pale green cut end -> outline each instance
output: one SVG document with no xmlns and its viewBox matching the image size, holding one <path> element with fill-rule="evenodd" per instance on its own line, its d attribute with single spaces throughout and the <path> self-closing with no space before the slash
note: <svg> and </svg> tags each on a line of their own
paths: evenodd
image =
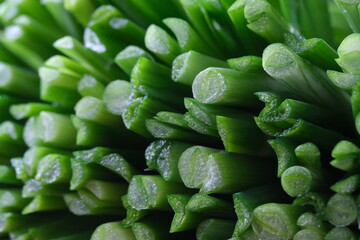
<svg viewBox="0 0 360 240">
<path fill-rule="evenodd" d="M 198 74 L 193 82 L 192 89 L 195 100 L 196 99 L 203 103 L 216 103 L 221 100 L 222 96 L 226 92 L 228 88 L 227 83 L 223 75 L 215 68 L 208 68 Z"/>
</svg>

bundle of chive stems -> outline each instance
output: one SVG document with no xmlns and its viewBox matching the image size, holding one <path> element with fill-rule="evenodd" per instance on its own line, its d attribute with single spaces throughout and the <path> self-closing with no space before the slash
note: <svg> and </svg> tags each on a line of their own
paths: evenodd
<svg viewBox="0 0 360 240">
<path fill-rule="evenodd" d="M 66 0 L 2 0 L 0 4 L 0 150 L 0 239 L 23 240 L 172 240 L 178 239 L 217 240 L 357 240 L 360 234 L 360 0 Z"/>
</svg>

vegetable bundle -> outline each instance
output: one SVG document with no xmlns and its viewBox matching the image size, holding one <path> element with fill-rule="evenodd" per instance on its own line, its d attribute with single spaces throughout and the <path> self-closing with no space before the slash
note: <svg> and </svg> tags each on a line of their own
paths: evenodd
<svg viewBox="0 0 360 240">
<path fill-rule="evenodd" d="M 360 0 L 153 0 L 5 0 L 0 3 L 0 183 L 0 238 L 22 240 L 120 239 L 129 240 L 196 239 L 200 240 L 305 239 L 358 239 L 360 226 L 360 82 Z"/>
</svg>

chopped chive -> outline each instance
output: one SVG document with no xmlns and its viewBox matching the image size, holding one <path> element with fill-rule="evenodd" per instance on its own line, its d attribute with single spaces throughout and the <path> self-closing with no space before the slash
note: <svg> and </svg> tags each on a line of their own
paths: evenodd
<svg viewBox="0 0 360 240">
<path fill-rule="evenodd" d="M 348 23 L 351 28 L 353 32 L 360 32 L 360 18 L 358 8 L 359 2 L 355 0 L 356 1 L 350 0 L 335 0 L 335 2 L 340 9 Z"/>
<path fill-rule="evenodd" d="M 329 70 L 328 69 L 327 74 L 329 78 L 334 84 L 335 85 L 340 88 L 347 91 L 350 94 L 353 88 L 359 80 L 360 78 L 360 74 L 345 73 L 341 72 L 333 71 Z"/>
<path fill-rule="evenodd" d="M 0 65 L 0 73 L 2 76 L 0 83 L 0 89 L 16 96 L 33 99 L 39 99 L 39 81 L 34 73 L 16 66 L 14 66 L 1 62 Z"/>
<path fill-rule="evenodd" d="M 1 212 L 21 212 L 22 208 L 24 208 L 30 201 L 29 199 L 23 198 L 22 199 L 21 190 L 19 189 L 1 189 L 0 192 L 0 208 Z"/>
<path fill-rule="evenodd" d="M 217 115 L 229 117 L 233 117 L 235 118 L 243 116 L 246 113 L 231 107 L 221 105 L 205 104 L 195 99 L 189 98 L 185 98 L 184 100 L 185 108 L 195 117 L 200 121 L 209 126 L 216 127 L 217 123 L 216 118 Z"/>
<path fill-rule="evenodd" d="M 115 183 L 97 180 L 89 180 L 84 186 L 84 188 L 91 192 L 94 196 L 100 200 L 105 201 L 109 201 L 119 203 L 121 204 L 121 198 L 125 193 L 126 195 L 128 185 L 123 183 Z"/>
<path fill-rule="evenodd" d="M 147 52 L 143 49 L 137 46 L 131 45 L 129 45 L 117 54 L 115 58 L 115 62 L 124 72 L 130 76 L 133 69 L 139 59 L 143 57 L 151 60 L 154 61 L 153 57 Z"/>
<path fill-rule="evenodd" d="M 109 164 L 111 163 L 107 161 L 112 161 L 112 157 L 115 157 L 119 154 L 124 157 L 129 161 L 136 166 L 145 166 L 143 162 L 144 157 L 143 152 L 136 149 L 114 149 L 103 147 L 95 147 L 95 148 L 84 150 L 80 150 L 73 152 L 73 155 L 77 158 L 81 159 L 84 163 L 94 163 L 103 164 L 101 163 L 104 159 L 105 158 L 109 158 L 103 163 L 108 162 Z M 117 161 L 114 158 L 113 161 Z M 114 166 L 116 165 L 115 163 Z"/>
<path fill-rule="evenodd" d="M 360 159 L 358 156 L 360 152 L 359 148 L 353 143 L 349 141 L 343 140 L 336 144 L 333 149 L 331 154 L 335 159 L 330 162 L 330 164 L 334 167 L 342 170 L 348 172 L 354 173 L 358 173 L 359 169 L 359 163 Z"/>
<path fill-rule="evenodd" d="M 46 67 L 39 67 L 39 73 L 41 81 L 40 88 L 40 98 L 46 101 L 55 102 L 61 105 L 72 108 L 81 97 L 77 91 L 77 85 L 80 79 L 78 76 L 69 75 L 65 73 L 62 73 L 58 70 Z"/>
<path fill-rule="evenodd" d="M 291 31 L 296 31 L 296 29 L 292 29 L 288 23 L 281 15 L 268 1 L 264 0 L 258 1 L 254 0 L 246 1 L 244 12 L 245 17 L 248 22 L 247 27 L 252 31 L 260 36 L 264 38 L 269 42 L 283 42 L 284 34 Z"/>
<path fill-rule="evenodd" d="M 294 51 L 302 57 L 321 68 L 325 70 L 331 69 L 334 70 L 340 70 L 339 66 L 335 60 L 338 56 L 335 50 L 326 42 L 322 39 L 318 38 L 313 38 L 305 40 L 300 39 L 288 33 L 285 37 L 285 41 L 288 46 Z"/>
<path fill-rule="evenodd" d="M 331 153 L 331 156 L 335 158 L 338 158 L 343 157 L 349 155 L 358 155 L 360 152 L 360 148 L 358 148 L 355 144 L 351 142 L 346 140 L 342 140 L 335 145 Z"/>
<path fill-rule="evenodd" d="M 355 172 L 359 172 L 360 168 L 359 164 L 360 162 L 360 158 L 356 156 L 354 156 L 348 155 L 350 156 L 345 156 L 337 158 L 331 161 L 330 164 L 334 167 L 344 171 L 352 173 Z"/>
<path fill-rule="evenodd" d="M 293 202 L 294 205 L 301 206 L 312 206 L 315 210 L 318 216 L 322 219 L 326 219 L 326 206 L 328 201 L 330 197 L 330 194 L 326 193 L 325 193 L 308 192 L 303 195 L 296 198 Z"/>
<path fill-rule="evenodd" d="M 21 158 L 13 158 L 9 161 L 11 161 L 11 166 L 4 165 L 0 165 L 0 182 L 3 183 L 13 185 L 21 185 L 23 180 L 27 178 L 23 176 L 24 172 L 24 169 L 20 169 L 22 170 L 18 169 L 24 166 L 18 167 L 16 167 L 20 165 L 15 162 L 19 161 L 23 162 Z"/>
<path fill-rule="evenodd" d="M 335 193 L 329 200 L 326 207 L 326 214 L 329 222 L 335 226 L 338 227 L 345 227 L 353 223 L 357 218 L 357 207 L 355 199 L 352 195 L 348 194 Z"/>
<path fill-rule="evenodd" d="M 290 89 L 295 90 L 299 95 L 299 97 L 310 103 L 336 110 L 341 109 L 346 112 L 346 107 L 348 104 L 349 99 L 345 96 L 343 92 L 336 88 L 322 71 L 313 67 L 302 59 L 288 47 L 282 44 L 272 44 L 265 49 L 263 55 L 263 66 L 266 72 L 280 82 L 286 85 Z"/>
<path fill-rule="evenodd" d="M 37 169 L 37 172 L 35 176 L 35 180 L 37 180 L 41 182 L 46 184 L 63 183 L 67 183 L 70 181 L 72 172 L 71 173 L 70 158 L 71 157 L 58 154 L 48 154 L 39 161 Z"/>
<path fill-rule="evenodd" d="M 57 28 L 52 28 L 42 22 L 41 23 L 37 17 L 31 17 L 28 15 L 20 15 L 15 18 L 13 24 L 16 26 L 22 27 L 25 32 L 29 34 L 30 40 L 29 38 L 29 46 L 25 44 L 23 46 L 31 47 L 32 44 L 35 48 L 35 49 L 39 50 L 40 55 L 46 58 L 51 56 L 50 53 L 55 53 L 54 49 L 48 47 L 50 44 L 57 39 L 62 36 L 62 32 Z M 41 44 L 46 44 L 47 46 L 45 48 L 41 49 Z M 38 42 L 30 42 L 31 39 Z"/>
<path fill-rule="evenodd" d="M 74 214 L 75 215 L 81 216 L 86 215 L 92 215 L 97 213 L 93 211 L 87 206 L 85 204 L 80 198 L 78 193 L 65 193 L 63 196 L 65 202 L 70 212 Z"/>
<path fill-rule="evenodd" d="M 207 137 L 209 136 L 202 135 L 188 128 L 178 127 L 178 126 L 162 122 L 155 119 L 147 119 L 145 124 L 148 131 L 156 138 L 163 138 L 161 139 L 171 140 L 182 141 L 196 144 L 203 143 L 213 144 L 217 140 L 215 139 Z"/>
<path fill-rule="evenodd" d="M 128 182 L 130 182 L 133 176 L 140 174 L 140 171 L 132 165 L 134 163 L 126 161 L 121 155 L 114 153 L 105 156 L 101 158 L 99 164 L 108 169 L 119 175 Z"/>
<path fill-rule="evenodd" d="M 251 188 L 244 191 L 233 194 L 233 199 L 235 211 L 237 216 L 237 220 L 233 235 L 233 237 L 240 237 L 248 231 L 251 227 L 252 222 L 254 217 L 253 212 L 255 208 L 263 204 L 270 202 L 280 202 L 287 198 L 279 187 L 274 185 L 265 185 L 254 188 Z"/>
<path fill-rule="evenodd" d="M 89 74 L 89 71 L 77 62 L 67 57 L 60 55 L 54 55 L 45 61 L 44 66 L 49 68 L 58 70 L 60 72 L 71 76 L 80 78 L 84 74 Z"/>
<path fill-rule="evenodd" d="M 65 108 L 55 105 L 53 105 L 45 103 L 29 102 L 30 103 L 16 104 L 11 106 L 10 108 L 10 112 L 13 117 L 18 120 L 24 119 L 38 115 L 40 112 L 44 111 L 60 113 L 68 113 L 69 111 Z"/>
<path fill-rule="evenodd" d="M 175 182 L 181 183 L 182 181 L 179 174 L 178 165 L 179 160 L 181 155 L 185 150 L 191 146 L 190 144 L 176 141 L 162 140 L 157 140 L 148 146 L 145 152 L 145 158 L 149 169 L 157 170 L 166 181 Z"/>
<path fill-rule="evenodd" d="M 90 28 L 94 30 L 98 30 L 100 36 L 103 33 L 105 37 L 107 36 L 111 36 L 118 39 L 122 41 L 126 44 L 133 44 L 137 46 L 144 47 L 145 30 L 132 21 L 126 18 L 120 17 L 113 17 L 108 20 L 107 25 L 101 25 L 94 21 L 90 21 Z M 120 49 L 114 53 L 117 54 L 121 49 L 117 48 Z M 104 19 L 101 20 L 104 21 Z"/>
<path fill-rule="evenodd" d="M 70 189 L 73 190 L 77 190 L 81 188 L 90 180 L 106 180 L 113 181 L 119 178 L 118 177 L 115 173 L 114 173 L 103 167 L 94 163 L 87 163 L 82 160 L 83 159 L 72 158 L 71 163 L 72 175 L 70 183 Z"/>
<path fill-rule="evenodd" d="M 31 117 L 26 121 L 23 132 L 23 137 L 24 141 L 28 147 L 32 147 L 36 146 L 37 142 L 37 118 L 35 117 Z"/>
<path fill-rule="evenodd" d="M 359 46 L 360 33 L 355 33 L 346 37 L 341 43 L 337 50 L 339 57 L 336 61 L 344 71 L 350 73 L 359 74 L 360 72 L 358 56 L 359 56 Z"/>
<path fill-rule="evenodd" d="M 124 215 L 125 211 L 121 204 L 121 199 L 119 196 L 119 200 L 115 201 L 107 201 L 98 199 L 94 194 L 89 191 L 85 189 L 79 189 L 78 192 L 80 198 L 83 203 L 90 209 L 93 214 L 110 215 Z"/>
<path fill-rule="evenodd" d="M 236 216 L 234 212 L 234 207 L 232 203 L 225 200 L 201 193 L 197 193 L 191 197 L 186 205 L 186 211 L 194 213 L 197 213 L 209 216 L 210 217 L 230 219 L 234 219 L 237 217 Z"/>
<path fill-rule="evenodd" d="M 143 96 L 145 97 L 140 97 L 133 100 L 126 105 L 124 110 L 122 113 L 122 118 L 126 128 L 138 134 L 148 138 L 152 138 L 152 136 L 146 127 L 145 123 L 147 119 L 151 119 L 157 112 L 162 111 L 173 111 L 173 108 L 167 104 L 147 96 Z"/>
<path fill-rule="evenodd" d="M 158 63 L 152 61 L 146 58 L 140 58 L 137 63 L 134 67 L 131 76 L 131 82 L 134 88 L 141 93 L 145 95 L 148 95 L 153 98 L 161 100 L 167 103 L 171 104 L 180 109 L 184 108 L 183 107 L 183 96 L 190 96 L 191 91 L 188 87 L 178 83 L 173 82 L 171 79 L 171 72 L 170 68 Z"/>
<path fill-rule="evenodd" d="M 288 119 L 293 118 L 297 119 L 299 118 L 303 120 L 311 122 L 311 123 L 330 128 L 331 129 L 336 128 L 340 132 L 344 132 L 348 134 L 354 130 L 350 127 L 346 128 L 337 127 L 345 120 L 342 117 L 341 121 L 334 112 L 328 109 L 325 109 L 315 105 L 292 99 L 287 99 L 283 100 L 283 98 L 275 94 L 267 92 L 257 92 L 255 95 L 260 99 L 258 100 L 265 102 L 265 106 L 259 115 L 261 119 L 267 121 L 275 120 L 275 121 Z M 314 112 L 310 117 L 308 112 Z M 352 124 L 350 119 L 348 125 Z"/>
<path fill-rule="evenodd" d="M 122 204 L 126 210 L 126 218 L 125 218 L 120 222 L 121 226 L 125 227 L 129 227 L 134 223 L 146 216 L 149 212 L 149 210 L 137 210 L 131 207 L 128 200 L 128 195 L 126 194 L 121 197 L 122 199 Z"/>
<path fill-rule="evenodd" d="M 118 222 L 109 222 L 111 223 L 106 223 L 102 224 L 96 228 L 94 232 L 91 236 L 91 240 L 99 240 L 113 238 L 117 238 L 125 240 L 136 240 L 136 239 L 132 230 L 128 227 L 122 227 L 120 223 Z"/>
<path fill-rule="evenodd" d="M 25 198 L 33 198 L 37 196 L 37 195 L 56 196 L 61 196 L 65 193 L 69 191 L 68 189 L 68 185 L 60 184 L 51 184 L 51 185 L 43 183 L 34 179 L 29 179 L 31 180 L 26 181 L 22 189 L 22 196 Z"/>
<path fill-rule="evenodd" d="M 30 177 L 34 177 L 39 166 L 39 161 L 44 157 L 49 154 L 53 154 L 70 155 L 68 152 L 61 150 L 53 148 L 45 147 L 41 146 L 38 146 L 30 148 L 25 152 L 23 159 L 24 164 L 26 172 L 26 174 Z"/>
<path fill-rule="evenodd" d="M 181 184 L 177 183 L 167 182 L 160 176 L 152 175 L 137 175 L 132 178 L 129 184 L 128 195 L 129 204 L 133 208 L 137 210 L 149 209 L 162 210 L 171 210 L 169 203 L 167 201 L 167 195 L 172 194 L 179 193 L 177 194 L 192 192 Z"/>
<path fill-rule="evenodd" d="M 36 195 L 36 197 L 22 210 L 22 214 L 29 214 L 37 212 L 47 211 L 51 211 L 62 210 L 66 208 L 66 205 L 62 197 L 56 196 Z"/>
<path fill-rule="evenodd" d="M 81 28 L 70 13 L 64 9 L 64 0 L 43 0 L 42 3 L 53 17 L 56 22 L 65 34 L 68 34 L 78 39 L 81 39 Z"/>
<path fill-rule="evenodd" d="M 227 152 L 232 152 L 258 156 L 269 154 L 267 148 L 268 148 L 265 137 L 261 131 L 257 127 L 251 115 L 243 114 L 243 117 L 235 118 L 220 116 L 216 116 L 217 124 L 217 128 L 222 141 Z"/>
<path fill-rule="evenodd" d="M 326 231 L 321 229 L 315 228 L 307 228 L 299 231 L 295 234 L 293 239 L 296 240 L 320 240 L 324 239 L 324 237 L 326 233 Z"/>
<path fill-rule="evenodd" d="M 205 166 L 205 171 L 206 171 L 200 191 L 204 193 L 232 193 L 243 190 L 247 188 L 254 187 L 266 183 L 271 182 L 272 178 L 274 172 L 270 161 L 263 159 L 259 159 L 240 154 L 230 153 L 211 153 Z"/>
<path fill-rule="evenodd" d="M 261 57 L 253 56 L 243 56 L 241 57 L 228 59 L 227 62 L 229 65 L 229 67 L 240 72 L 250 72 L 255 73 L 259 72 L 264 71 L 262 67 L 262 59 Z"/>
<path fill-rule="evenodd" d="M 145 39 L 145 44 L 148 49 L 158 57 L 165 63 L 170 66 L 173 60 L 174 60 L 176 56 L 181 55 L 182 51 L 179 45 L 176 40 L 171 37 L 167 32 L 158 26 L 152 24 L 148 28 L 146 32 Z"/>
<path fill-rule="evenodd" d="M 196 188 L 200 189 L 203 184 L 206 174 L 204 170 L 207 164 L 209 157 L 212 153 L 220 152 L 222 150 L 207 147 L 199 146 L 192 146 L 183 152 L 180 157 L 178 165 L 180 177 L 187 188 Z"/>
<path fill-rule="evenodd" d="M 166 146 L 172 141 L 164 140 L 157 140 L 153 142 L 146 148 L 145 155 L 146 164 L 148 168 L 148 170 L 152 170 L 154 171 L 158 169 L 157 159 L 162 156 L 160 155 L 163 150 L 163 148 L 166 149 Z"/>
<path fill-rule="evenodd" d="M 267 203 L 263 205 L 258 206 L 254 211 L 254 219 L 252 225 L 255 232 L 258 236 L 260 238 L 285 239 L 292 239 L 295 234 L 300 230 L 296 223 L 298 218 L 304 211 L 304 207 L 295 206 L 288 204 Z"/>
<path fill-rule="evenodd" d="M 80 150 L 73 152 L 73 154 L 75 157 L 80 159 L 86 163 L 98 163 L 101 159 L 102 157 L 115 151 L 114 149 L 103 147 L 95 147 L 93 148 L 84 150 Z"/>
<path fill-rule="evenodd" d="M 93 52 L 89 49 L 85 48 L 79 41 L 72 37 L 67 36 L 57 40 L 53 45 L 57 49 L 66 55 L 70 57 L 79 63 L 88 70 L 91 75 L 92 75 L 100 81 L 104 83 L 107 83 L 120 77 L 125 77 L 121 70 L 115 67 L 113 62 Z"/>
<path fill-rule="evenodd" d="M 300 145 L 296 147 L 295 152 L 295 154 L 300 164 L 301 165 L 310 169 L 314 171 L 321 171 L 321 155 L 320 151 L 315 144 L 308 142 L 310 143 L 305 143 Z"/>
<path fill-rule="evenodd" d="M 106 107 L 106 108 L 110 113 L 121 116 L 121 115 L 132 98 L 132 95 L 136 95 L 135 91 L 132 86 L 128 81 L 120 80 L 115 80 L 108 84 L 105 89 L 103 95 L 103 101 Z"/>
<path fill-rule="evenodd" d="M 175 214 L 171 223 L 170 233 L 186 231 L 188 230 L 195 229 L 200 222 L 204 220 L 206 216 L 198 213 L 192 212 L 190 212 L 186 210 L 186 206 L 188 202 L 191 197 L 190 195 L 180 194 L 171 194 L 167 196 L 168 200 L 169 203 L 175 213 Z"/>
<path fill-rule="evenodd" d="M 145 30 L 140 27 L 129 19 L 123 17 L 121 13 L 116 8 L 106 5 L 98 8 L 93 14 L 87 28 L 85 29 L 84 38 L 84 43 L 86 47 L 100 54 L 103 54 L 112 58 L 120 51 L 124 49 L 129 43 L 140 46 L 145 46 L 143 41 L 145 34 Z"/>
<path fill-rule="evenodd" d="M 315 213 L 311 212 L 306 212 L 299 216 L 299 217 L 297 221 L 297 225 L 301 227 L 302 229 L 307 228 L 326 228 L 326 224 L 325 226 L 324 223 Z"/>
<path fill-rule="evenodd" d="M 203 103 L 214 104 L 237 106 L 243 107 L 254 108 L 260 107 L 260 103 L 256 99 L 254 93 L 260 91 L 272 90 L 276 92 L 280 91 L 284 88 L 275 82 L 275 81 L 263 72 L 255 73 L 243 73 L 235 70 L 222 68 L 216 68 L 210 67 L 198 74 L 195 79 L 192 86 L 194 98 Z"/>
<path fill-rule="evenodd" d="M 85 97 L 88 96 L 95 97 L 101 99 L 103 95 L 105 88 L 106 87 L 92 76 L 90 75 L 84 75 L 80 80 L 78 83 L 77 88 L 77 89 L 81 96 Z"/>
<path fill-rule="evenodd" d="M 328 225 L 323 222 L 319 217 L 312 212 L 305 212 L 299 217 L 297 221 L 297 225 L 301 227 L 303 229 L 299 231 L 294 235 L 294 240 L 311 239 L 316 240 L 324 239 L 324 237 L 328 231 L 329 229 Z"/>
<path fill-rule="evenodd" d="M 217 127 L 213 126 L 210 126 L 206 124 L 199 119 L 193 114 L 190 112 L 188 112 L 183 115 L 184 117 L 184 121 L 185 121 L 187 126 L 199 133 L 204 134 L 202 135 L 207 135 L 215 137 L 219 137 L 219 135 Z"/>
<path fill-rule="evenodd" d="M 196 239 L 201 240 L 216 240 L 227 239 L 231 237 L 235 224 L 235 222 L 228 220 L 210 218 L 200 223 L 197 228 L 196 233 Z"/>
<path fill-rule="evenodd" d="M 99 6 L 93 13 L 90 20 L 91 21 L 89 25 L 94 25 L 95 29 L 96 28 L 98 23 L 100 26 L 104 26 L 99 24 L 103 23 L 105 20 L 105 22 L 114 17 L 124 17 L 124 16 L 123 12 L 118 9 L 120 8 L 117 8 L 104 2 L 104 4 Z"/>
<path fill-rule="evenodd" d="M 162 216 L 160 214 L 156 215 L 148 216 L 132 224 L 132 231 L 134 232 L 135 238 L 135 239 L 140 240 L 153 240 L 178 239 L 177 237 L 176 239 L 176 234 L 170 234 L 169 232 L 171 219 L 167 216 Z M 160 221 L 163 224 L 159 224 Z M 179 239 L 183 239 L 185 238 L 181 238 Z"/>
<path fill-rule="evenodd" d="M 175 58 L 172 64 L 172 80 L 183 84 L 191 86 L 197 74 L 202 71 L 209 67 L 221 67 L 225 68 L 229 66 L 227 63 L 221 60 L 203 54 L 195 51 L 191 50 L 187 52 L 180 55 Z"/>
<path fill-rule="evenodd" d="M 191 50 L 199 52 L 208 55 L 213 56 L 217 56 L 216 52 L 210 50 L 206 43 L 198 34 L 187 21 L 184 20 L 179 18 L 167 18 L 163 20 L 164 24 L 175 34 L 177 41 L 183 53 Z"/>
<path fill-rule="evenodd" d="M 334 240 L 341 239 L 356 240 L 357 238 L 356 234 L 348 228 L 346 227 L 335 227 L 329 231 L 324 238 L 326 240 Z"/>
<path fill-rule="evenodd" d="M 111 46 L 115 46 L 112 43 L 112 45 L 108 43 L 103 42 L 107 40 L 102 39 L 90 28 L 85 28 L 83 40 L 85 49 L 90 49 L 90 50 L 100 55 L 111 58 L 115 55 L 115 52 L 119 49 L 108 49 L 111 48 L 104 45 L 106 44 Z M 125 47 L 123 43 L 119 42 L 121 43 L 116 44 L 116 47 L 119 47 L 121 50 Z"/>
<path fill-rule="evenodd" d="M 189 129 L 189 127 L 186 122 L 184 118 L 184 115 L 180 113 L 171 112 L 161 111 L 162 112 L 158 112 L 154 118 L 155 119 L 160 122 L 165 123 L 176 126 Z"/>
<path fill-rule="evenodd" d="M 345 178 L 339 181 L 333 185 L 331 186 L 331 190 L 332 190 L 338 193 L 344 193 L 342 194 L 350 193 L 350 194 L 360 189 L 360 174 L 356 174 Z"/>
<path fill-rule="evenodd" d="M 301 166 L 292 166 L 285 170 L 281 177 L 281 183 L 283 188 L 286 193 L 292 197 L 300 196 L 310 191 L 314 190 L 318 190 L 324 183 L 324 181 L 319 173 L 313 171 L 308 168 Z"/>
<path fill-rule="evenodd" d="M 95 5 L 94 1 L 80 0 L 64 0 L 64 6 L 65 10 L 66 10 L 72 14 L 73 14 L 77 21 L 84 27 L 86 27 L 86 26 L 90 20 L 92 14 L 95 10 L 96 5 Z"/>
<path fill-rule="evenodd" d="M 76 128 L 72 125 L 70 116 L 51 112 L 47 112 L 43 111 L 37 118 L 36 129 L 38 141 L 41 144 L 51 147 L 55 147 L 69 149 L 75 148 L 76 144 Z"/>
<path fill-rule="evenodd" d="M 61 34 L 55 30 L 57 28 L 53 28 L 53 29 L 45 27 L 46 26 L 34 19 L 25 15 L 21 15 L 16 18 L 13 24 L 5 27 L 2 42 L 7 48 L 28 65 L 34 68 L 39 67 L 43 61 L 56 53 L 56 50 L 55 50 L 49 46 L 51 43 L 61 36 Z M 23 53 L 30 54 L 26 56 L 22 56 Z"/>
<path fill-rule="evenodd" d="M 121 126 L 122 124 L 121 117 L 112 114 L 108 112 L 106 108 L 104 103 L 99 99 L 94 97 L 88 96 L 83 98 L 76 104 L 75 108 L 76 116 L 82 119 L 91 121 L 99 124 L 102 125 L 110 127 Z"/>
<path fill-rule="evenodd" d="M 255 121 L 259 128 L 268 135 L 275 137 L 281 137 L 301 143 L 306 142 L 312 142 L 320 148 L 330 149 L 339 141 L 345 138 L 337 133 L 333 131 L 318 126 L 302 120 L 303 119 L 293 119 L 274 121 L 269 122 L 262 120 L 256 116 Z"/>
</svg>

